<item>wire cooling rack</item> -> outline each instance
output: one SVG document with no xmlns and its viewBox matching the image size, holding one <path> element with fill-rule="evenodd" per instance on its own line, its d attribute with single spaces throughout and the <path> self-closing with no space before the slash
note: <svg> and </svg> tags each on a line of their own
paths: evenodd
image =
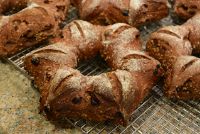
<svg viewBox="0 0 200 134">
<path fill-rule="evenodd" d="M 86 134 L 94 134 L 105 133 L 114 134 L 123 133 L 128 134 L 132 133 L 141 134 L 145 133 L 152 134 L 185 134 L 196 134 L 200 133 L 200 102 L 188 101 L 187 102 L 181 101 L 173 101 L 169 100 L 163 96 L 160 86 L 154 87 L 152 92 L 145 100 L 140 106 L 137 110 L 135 110 L 130 119 L 130 124 L 126 127 L 124 127 L 107 123 L 92 122 L 90 121 L 79 119 L 81 120 L 65 119 L 75 127 L 79 129 Z M 91 60 L 80 64 L 77 69 L 81 71 L 85 75 L 97 75 L 104 72 L 109 71 L 109 68 L 100 60 L 97 57 L 96 60 Z M 176 19 L 172 19 L 171 15 L 164 19 L 158 22 L 147 25 L 140 28 L 142 40 L 143 40 L 144 44 L 150 33 L 161 27 L 165 25 L 173 25 L 181 22 Z M 33 47 L 22 51 L 19 53 L 7 59 L 7 60 L 28 77 L 29 77 L 24 69 L 23 63 L 23 59 L 25 55 L 38 48 L 39 47 Z M 67 22 L 74 20 L 72 18 L 76 18 L 76 16 L 72 10 L 72 14 L 69 17 Z"/>
<path fill-rule="evenodd" d="M 126 134 L 135 133 L 147 133 L 158 134 L 171 133 L 178 134 L 183 133 L 190 134 L 188 133 L 194 134 L 198 134 L 200 131 L 200 102 L 188 101 L 189 102 L 179 101 L 171 101 L 165 98 L 162 93 L 160 87 L 157 86 L 153 88 L 153 92 L 149 95 L 136 111 L 131 116 L 129 125 L 126 127 L 115 125 L 108 123 L 98 123 L 80 119 L 81 120 L 65 119 L 74 126 L 79 129 L 84 133 L 88 134 L 111 133 L 109 134 L 128 133 Z M 78 68 L 83 74 L 88 75 L 97 75 L 104 72 L 109 71 L 106 65 L 97 58 L 99 60 L 93 60 L 85 62 L 80 64 Z M 9 58 L 8 57 L 8 61 L 16 67 L 22 72 L 26 74 L 23 64 L 23 59 L 27 53 L 31 51 L 36 48 L 30 48 L 32 49 L 27 49 Z"/>
</svg>

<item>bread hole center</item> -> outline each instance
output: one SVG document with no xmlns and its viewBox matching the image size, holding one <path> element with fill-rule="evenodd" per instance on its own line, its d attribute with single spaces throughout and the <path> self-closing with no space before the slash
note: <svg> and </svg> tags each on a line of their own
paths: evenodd
<svg viewBox="0 0 200 134">
<path fill-rule="evenodd" d="M 91 59 L 85 61 L 81 61 L 78 66 L 77 68 L 83 75 L 92 76 L 96 75 L 110 71 L 110 68 L 109 67 L 103 58 L 102 59 L 100 55 L 97 55 L 97 56 Z"/>
<path fill-rule="evenodd" d="M 26 8 L 27 8 L 27 2 L 19 2 L 21 1 L 17 2 L 9 3 L 9 5 L 5 5 L 5 7 L 1 13 L 1 14 L 5 16 L 9 16 L 17 13 L 21 11 Z"/>
</svg>

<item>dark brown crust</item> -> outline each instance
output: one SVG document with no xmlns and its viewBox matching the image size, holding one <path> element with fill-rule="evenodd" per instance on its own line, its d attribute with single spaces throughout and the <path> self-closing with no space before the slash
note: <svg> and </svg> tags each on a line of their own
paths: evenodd
<svg viewBox="0 0 200 134">
<path fill-rule="evenodd" d="M 104 25 L 113 24 L 119 22 L 123 23 L 127 23 L 133 26 L 138 26 L 148 22 L 158 20 L 167 16 L 168 15 L 168 11 L 167 0 L 116 0 L 118 1 L 112 0 L 94 0 L 96 1 L 90 0 L 84 0 L 86 1 L 80 0 L 71 0 L 72 4 L 78 8 L 81 20 L 82 19 L 87 20 L 91 22 L 91 23 Z"/>
<path fill-rule="evenodd" d="M 75 47 L 70 44 L 66 44 L 65 42 L 58 42 L 60 43 L 55 43 L 57 44 L 50 45 L 40 50 L 33 51 L 32 55 L 26 57 L 26 59 L 24 63 L 25 65 L 25 69 L 32 75 L 36 77 L 34 79 L 36 84 L 41 90 L 43 86 L 45 86 L 47 85 L 43 83 L 49 83 L 49 79 L 46 77 L 53 75 L 54 71 L 58 69 L 57 68 L 64 66 L 72 67 L 72 68 L 77 66 L 79 51 Z M 38 62 L 33 62 L 36 61 Z M 42 83 L 40 82 L 43 81 Z"/>
<path fill-rule="evenodd" d="M 196 100 L 200 98 L 200 82 L 199 84 L 200 78 L 200 59 L 192 56 L 180 56 L 176 61 L 174 64 L 174 65 L 166 80 L 165 88 L 163 89 L 167 90 L 165 92 L 166 96 L 170 98 L 174 98 L 186 100 Z"/>
<path fill-rule="evenodd" d="M 50 119 L 58 119 L 64 117 L 81 118 L 98 121 L 111 121 L 117 124 L 127 125 L 129 117 L 151 90 L 160 75 L 154 75 L 154 71 L 158 69 L 157 66 L 159 62 L 149 56 L 145 53 L 141 51 L 141 44 L 139 38 L 139 34 L 138 30 L 126 24 L 117 24 L 106 27 L 102 27 L 96 26 L 84 21 L 77 20 L 72 22 L 63 29 L 63 37 L 60 42 L 40 49 L 27 56 L 25 59 L 25 68 L 34 79 L 41 93 L 41 110 L 44 110 Z M 94 76 L 83 76 L 78 70 L 72 69 L 76 67 L 79 60 L 88 59 L 98 54 L 99 52 L 113 70 L 113 71 Z M 131 52 L 131 56 L 126 53 L 129 51 Z M 138 67 L 134 69 L 134 65 Z"/>
<path fill-rule="evenodd" d="M 6 11 L 8 13 L 12 13 L 12 11 L 15 12 L 19 11 L 21 9 L 25 8 L 27 5 L 27 0 L 13 0 L 15 1 L 11 0 L 1 0 L 0 3 L 0 14 L 6 14 Z M 15 8 L 16 7 L 18 8 Z"/>
<path fill-rule="evenodd" d="M 165 72 L 164 74 L 165 80 L 164 89 L 165 95 L 169 98 L 179 99 L 186 100 L 200 100 L 200 87 L 199 83 L 200 77 L 200 69 L 199 71 L 200 65 L 199 58 L 190 56 L 190 55 L 195 54 L 195 55 L 200 53 L 200 46 L 199 44 L 200 40 L 199 36 L 200 24 L 199 22 L 200 14 L 196 14 L 196 15 L 187 21 L 187 22 L 180 26 L 170 26 L 162 28 L 152 34 L 147 44 L 147 50 L 149 54 L 161 62 Z"/>
<path fill-rule="evenodd" d="M 52 2 L 46 3 L 46 1 L 32 0 L 8 0 L 4 1 L 0 1 L 0 7 L 2 6 L 5 8 L 1 8 L 0 13 L 0 57 L 6 57 L 14 54 L 25 48 L 30 47 L 37 44 L 51 36 L 54 36 L 58 31 L 58 23 L 65 18 L 65 14 L 67 9 L 69 5 L 69 0 L 58 0 L 60 1 L 53 0 Z M 9 10 L 12 15 L 7 15 L 6 12 L 8 12 Z M 63 10 L 61 11 L 58 9 L 62 8 Z M 16 10 L 19 8 L 21 10 Z M 56 4 L 54 3 L 57 2 Z"/>
<path fill-rule="evenodd" d="M 161 62 L 162 65 L 165 70 L 165 72 L 170 69 L 177 57 L 183 55 L 191 55 L 192 53 L 192 49 L 191 44 L 188 38 L 189 32 L 187 28 L 180 26 L 169 26 L 160 29 L 157 31 L 151 34 L 150 38 L 147 43 L 147 50 L 152 57 L 154 57 Z"/>
<path fill-rule="evenodd" d="M 197 14 L 187 21 L 184 25 L 187 29 L 188 28 L 190 33 L 189 33 L 188 37 L 192 45 L 193 49 L 193 54 L 200 54 L 200 41 L 199 43 L 200 39 L 200 31 L 199 33 L 200 29 L 200 23 L 199 19 L 200 17 L 200 13 Z"/>
<path fill-rule="evenodd" d="M 70 4 L 70 0 L 30 0 L 33 1 L 39 5 L 40 5 L 46 9 L 53 14 L 54 18 L 55 19 L 57 23 L 59 23 L 64 20 L 65 20 Z"/>
<path fill-rule="evenodd" d="M 123 61 L 123 59 L 129 52 L 132 53 L 132 51 L 137 50 L 137 51 L 142 49 L 139 36 L 140 35 L 138 30 L 135 28 L 123 23 L 119 23 L 106 27 L 102 35 L 102 41 L 103 49 L 101 50 L 101 54 L 105 59 L 109 65 L 110 66 L 114 69 L 120 68 Z"/>
<path fill-rule="evenodd" d="M 175 0 L 175 2 L 174 9 L 177 15 L 184 19 L 187 19 L 193 17 L 196 13 L 200 11 L 200 1 L 198 0 Z"/>
<path fill-rule="evenodd" d="M 80 21 L 74 21 L 69 24 L 63 29 L 62 34 L 65 41 L 65 42 L 69 41 L 70 43 L 73 42 L 73 43 L 79 50 L 81 55 L 78 57 L 80 57 L 83 59 L 81 60 L 91 58 L 98 53 L 101 48 L 100 33 L 101 35 L 102 28 L 97 26 L 93 26 L 93 25 L 87 22 L 79 20 Z"/>
</svg>

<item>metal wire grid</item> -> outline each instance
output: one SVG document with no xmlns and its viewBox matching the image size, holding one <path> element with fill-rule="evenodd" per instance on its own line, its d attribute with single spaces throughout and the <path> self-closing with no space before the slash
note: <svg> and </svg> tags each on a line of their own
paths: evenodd
<svg viewBox="0 0 200 134">
<path fill-rule="evenodd" d="M 196 134 L 200 132 L 200 123 L 199 112 L 200 111 L 195 108 L 194 107 L 199 107 L 199 102 L 198 104 L 194 102 L 189 103 L 181 102 L 183 101 L 178 102 L 174 102 L 170 101 L 163 97 L 156 94 L 157 93 L 152 93 L 152 95 L 145 101 L 142 104 L 133 114 L 131 118 L 130 123 L 126 128 L 119 126 L 111 125 L 107 125 L 100 123 L 93 123 L 88 121 L 78 120 L 77 121 L 71 120 L 70 119 L 71 123 L 78 127 L 85 133 L 108 133 L 112 134 L 117 133 L 141 133 L 150 133 L 155 134 L 172 133 L 176 134 L 183 133 L 196 133 Z M 190 104 L 195 105 L 196 106 L 192 107 L 191 108 Z M 195 115 L 194 113 L 195 110 Z"/>
<path fill-rule="evenodd" d="M 166 133 L 167 134 L 192 133 L 190 134 L 200 133 L 200 102 L 195 102 L 191 101 L 187 102 L 179 101 L 171 101 L 165 98 L 162 93 L 160 87 L 156 86 L 153 91 L 133 114 L 132 114 L 129 125 L 126 127 L 115 125 L 108 123 L 100 123 L 88 121 L 80 119 L 81 120 L 65 119 L 74 126 L 79 129 L 84 133 L 89 134 L 110 133 L 108 134 L 123 133 L 127 133 L 127 134 L 131 133 L 142 134 L 140 133 L 162 134 Z M 81 71 L 85 75 L 97 75 L 104 72 L 109 71 L 109 69 L 99 57 L 95 57 L 96 60 L 91 60 L 80 64 L 77 69 Z M 142 39 L 144 43 L 148 37 L 149 33 L 156 30 L 164 25 L 173 25 L 174 23 L 172 19 L 171 15 L 166 18 L 158 22 L 150 24 L 140 28 Z M 7 59 L 7 60 L 28 77 L 29 77 L 24 69 L 23 60 L 24 56 L 33 50 L 39 47 L 34 47 L 30 48 L 24 50 L 17 54 Z M 73 7 L 70 12 L 71 13 L 66 20 L 65 24 L 77 18 L 75 9 Z M 178 19 L 174 21 L 179 21 Z"/>
<path fill-rule="evenodd" d="M 129 125 L 126 127 L 115 125 L 108 123 L 100 123 L 88 121 L 80 119 L 81 120 L 65 119 L 74 126 L 82 131 L 83 133 L 90 134 L 111 133 L 109 134 L 122 133 L 128 133 L 126 134 L 133 133 L 148 133 L 157 134 L 170 133 L 174 134 L 183 133 L 189 133 L 196 134 L 200 132 L 200 102 L 195 102 L 191 101 L 187 102 L 179 101 L 171 101 L 165 98 L 161 92 L 160 87 L 156 86 L 153 91 L 133 114 L 132 114 Z M 95 57 L 96 60 L 91 60 L 80 64 L 77 69 L 81 71 L 84 75 L 97 75 L 104 72 L 109 71 L 109 69 L 99 57 Z M 22 72 L 27 75 L 23 65 L 23 57 L 31 51 L 37 48 L 29 48 L 7 59 L 11 63 Z"/>
</svg>

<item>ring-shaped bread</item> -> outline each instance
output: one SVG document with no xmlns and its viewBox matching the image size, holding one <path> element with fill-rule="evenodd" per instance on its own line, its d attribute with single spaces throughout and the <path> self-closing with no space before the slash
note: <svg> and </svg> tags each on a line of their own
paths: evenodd
<svg viewBox="0 0 200 134">
<path fill-rule="evenodd" d="M 24 62 L 25 68 L 31 76 L 33 76 L 35 83 L 39 89 L 41 94 L 41 110 L 44 110 L 50 119 L 58 119 L 62 117 L 81 118 L 98 121 L 105 121 L 109 120 L 117 124 L 126 125 L 131 115 L 134 111 L 147 95 L 155 84 L 160 74 L 160 69 L 159 62 L 146 54 L 145 52 L 141 51 L 141 44 L 139 38 L 139 31 L 135 28 L 123 23 L 119 23 L 105 27 L 96 26 L 84 21 L 76 20 L 66 26 L 63 31 L 63 38 L 58 42 L 35 51 L 30 54 L 26 57 Z M 100 53 L 112 70 L 112 71 L 92 76 L 85 76 L 75 69 L 79 61 L 87 59 L 88 60 L 98 54 Z"/>
</svg>

